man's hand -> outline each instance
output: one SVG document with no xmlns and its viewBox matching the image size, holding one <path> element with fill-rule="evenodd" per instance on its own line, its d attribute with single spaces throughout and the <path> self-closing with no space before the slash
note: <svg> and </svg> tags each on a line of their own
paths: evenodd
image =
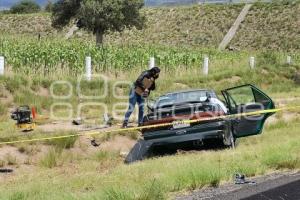
<svg viewBox="0 0 300 200">
<path fill-rule="evenodd" d="M 147 89 L 145 89 L 142 95 L 145 99 L 146 98 L 149 96 L 149 90 Z"/>
</svg>

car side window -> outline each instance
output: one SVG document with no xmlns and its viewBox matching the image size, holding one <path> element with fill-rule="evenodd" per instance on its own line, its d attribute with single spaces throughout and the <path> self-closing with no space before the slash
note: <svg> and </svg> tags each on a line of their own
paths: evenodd
<svg viewBox="0 0 300 200">
<path fill-rule="evenodd" d="M 227 91 L 229 99 L 230 106 L 232 109 L 236 109 L 237 107 L 241 105 L 245 105 L 250 103 L 254 103 L 255 101 L 255 100 L 252 89 L 251 87 L 239 87 L 241 88 L 237 88 L 230 90 Z"/>
</svg>

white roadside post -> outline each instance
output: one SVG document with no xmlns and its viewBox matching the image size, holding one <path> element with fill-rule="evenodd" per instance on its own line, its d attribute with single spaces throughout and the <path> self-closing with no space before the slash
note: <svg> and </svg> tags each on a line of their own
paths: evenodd
<svg viewBox="0 0 300 200">
<path fill-rule="evenodd" d="M 292 64 L 292 60 L 291 56 L 287 56 L 287 64 L 290 65 Z"/>
<path fill-rule="evenodd" d="M 250 68 L 253 69 L 255 68 L 255 57 L 251 56 L 253 57 L 250 57 L 249 64 L 250 64 Z"/>
<path fill-rule="evenodd" d="M 91 61 L 91 57 L 89 56 L 87 57 L 86 58 L 86 78 L 89 82 L 91 80 L 92 74 L 91 73 L 92 71 L 91 67 L 92 67 Z"/>
<path fill-rule="evenodd" d="M 150 57 L 149 65 L 149 69 L 153 69 L 151 68 L 155 67 L 155 58 L 154 57 Z"/>
<path fill-rule="evenodd" d="M 204 57 L 203 66 L 203 73 L 204 75 L 208 75 L 209 67 L 209 60 L 208 56 L 206 56 Z"/>
<path fill-rule="evenodd" d="M 4 69 L 5 61 L 3 56 L 0 56 L 0 75 L 4 75 Z"/>
</svg>

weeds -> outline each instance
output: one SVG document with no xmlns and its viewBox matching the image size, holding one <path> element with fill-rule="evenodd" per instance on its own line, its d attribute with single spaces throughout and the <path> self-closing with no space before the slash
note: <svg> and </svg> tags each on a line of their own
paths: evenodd
<svg viewBox="0 0 300 200">
<path fill-rule="evenodd" d="M 160 183 L 155 179 L 152 181 L 148 183 L 143 190 L 142 195 L 137 198 L 139 200 L 161 200 L 165 199 L 164 188 L 162 184 Z"/>
<path fill-rule="evenodd" d="M 0 168 L 5 166 L 6 162 L 4 160 L 0 159 Z"/>
<path fill-rule="evenodd" d="M 128 194 L 128 192 L 120 190 L 121 189 L 114 187 L 112 187 L 108 189 L 105 192 L 105 196 L 106 198 L 104 199 L 111 200 L 111 199 L 118 200 L 133 200 L 132 196 Z"/>
<path fill-rule="evenodd" d="M 16 156 L 14 156 L 9 153 L 5 155 L 7 156 L 5 157 L 7 165 L 17 165 L 18 163 L 17 164 L 17 160 Z"/>
<path fill-rule="evenodd" d="M 51 145 L 58 149 L 62 150 L 63 149 L 68 149 L 73 148 L 78 138 L 78 136 L 73 136 L 75 137 L 69 137 L 58 139 L 48 140 L 46 143 L 46 144 Z M 71 135 L 76 134 L 75 132 L 68 132 L 67 135 Z M 62 133 L 58 135 L 63 135 Z M 65 132 L 64 134 L 66 134 Z"/>
<path fill-rule="evenodd" d="M 36 145 L 20 144 L 22 145 L 18 146 L 18 150 L 20 153 L 24 153 L 31 156 L 36 155 L 39 151 L 40 153 L 40 150 L 38 146 Z"/>
<path fill-rule="evenodd" d="M 61 154 L 61 152 L 59 152 L 54 148 L 50 148 L 46 155 L 40 160 L 40 165 L 47 168 L 53 168 L 57 166 L 58 166 L 58 160 Z"/>
<path fill-rule="evenodd" d="M 100 151 L 95 154 L 95 159 L 99 162 L 110 160 L 113 160 L 119 157 L 119 156 L 118 152 L 101 151 Z"/>
</svg>

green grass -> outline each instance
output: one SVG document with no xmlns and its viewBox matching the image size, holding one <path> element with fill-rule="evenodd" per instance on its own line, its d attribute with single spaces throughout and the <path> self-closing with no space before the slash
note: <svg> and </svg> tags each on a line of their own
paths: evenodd
<svg viewBox="0 0 300 200">
<path fill-rule="evenodd" d="M 252 7 L 247 16 L 236 36 L 231 43 L 232 46 L 241 49 L 245 48 L 250 49 L 259 49 L 267 47 L 274 50 L 293 50 L 291 49 L 299 50 L 300 46 L 299 47 L 300 38 L 298 33 L 299 27 L 294 23 L 297 13 L 299 13 L 300 7 L 299 1 L 285 1 L 281 3 L 277 2 L 270 4 L 257 3 Z"/>
<path fill-rule="evenodd" d="M 58 164 L 58 160 L 61 154 L 61 151 L 58 150 L 54 148 L 50 148 L 52 149 L 49 149 L 45 156 L 40 160 L 40 165 L 43 167 L 49 168 L 53 168 L 57 166 Z"/>
<path fill-rule="evenodd" d="M 49 140 L 45 142 L 46 144 L 51 145 L 58 149 L 69 149 L 74 147 L 76 140 L 77 142 L 78 137 L 70 137 L 66 138 L 60 139 Z M 66 133 L 57 133 L 57 135 L 64 135 L 62 134 L 68 135 L 72 135 L 77 133 L 75 132 L 68 132 Z"/>
<path fill-rule="evenodd" d="M 22 175 L 14 177 L 14 182 L 0 183 L 1 199 L 8 199 L 21 194 L 22 199 L 72 199 L 75 197 L 80 199 L 166 199 L 171 195 L 180 191 L 192 190 L 201 188 L 205 186 L 211 186 L 215 187 L 225 181 L 232 181 L 232 177 L 234 173 L 244 173 L 247 177 L 256 175 L 260 175 L 278 170 L 300 170 L 300 159 L 299 155 L 300 147 L 300 118 L 296 120 L 278 125 L 271 125 L 267 126 L 262 135 L 242 139 L 236 150 L 210 151 L 205 151 L 188 154 L 182 154 L 151 159 L 130 165 L 124 165 L 121 160 L 114 162 L 106 162 L 111 160 L 110 155 L 105 152 L 99 153 L 96 160 L 87 158 L 72 161 L 72 163 L 64 162 L 62 166 L 57 167 L 57 156 L 55 150 L 51 150 L 44 159 L 44 164 L 40 167 L 36 166 L 36 173 L 31 173 L 31 171 L 22 170 Z M 49 167 L 56 167 L 51 169 L 46 169 Z M 24 176 L 29 177 L 24 180 Z"/>
<path fill-rule="evenodd" d="M 160 78 L 157 81 L 157 90 L 151 94 L 151 99 L 168 92 L 190 88 L 210 88 L 214 89 L 219 93 L 222 89 L 248 83 L 254 84 L 273 97 L 280 98 L 287 96 L 299 94 L 299 84 L 294 80 L 295 75 L 300 69 L 300 61 L 297 53 L 295 53 L 293 65 L 285 65 L 285 53 L 270 51 L 246 52 L 232 53 L 234 52 L 219 52 L 211 49 L 209 76 L 203 76 L 200 65 L 196 63 L 188 67 L 180 65 L 181 59 L 176 60 L 176 53 L 174 57 L 175 62 L 173 68 L 178 70 L 170 70 L 168 66 L 161 65 L 162 70 Z M 39 115 L 49 115 L 50 110 L 52 103 L 62 102 L 71 103 L 73 108 L 78 108 L 79 103 L 91 102 L 87 100 L 79 98 L 77 91 L 77 77 L 66 76 L 65 74 L 57 74 L 56 77 L 49 75 L 50 76 L 34 75 L 32 71 L 28 76 L 21 72 L 13 75 L 9 75 L 0 77 L 0 87 L 2 98 L 10 101 L 0 105 L 1 121 L 7 121 L 8 117 L 6 114 L 10 108 L 22 105 L 28 105 L 36 107 Z M 143 68 L 135 67 L 125 70 L 119 69 L 115 71 L 121 75 L 117 77 L 111 75 L 111 72 L 101 73 L 108 78 L 108 84 L 109 90 L 107 98 L 92 101 L 94 102 L 107 104 L 109 109 L 110 115 L 114 103 L 127 103 L 128 99 L 123 100 L 113 97 L 112 89 L 119 91 L 125 95 L 129 93 L 130 85 L 121 85 L 117 88 L 112 88 L 116 81 L 128 81 L 133 82 L 142 70 L 146 69 L 145 65 Z M 56 80 L 64 80 L 69 81 L 73 89 L 70 99 L 66 100 L 55 99 L 50 96 L 50 90 L 51 84 Z M 103 81 L 95 80 L 89 83 L 83 81 L 81 89 L 83 95 L 100 95 L 102 92 Z M 88 106 L 83 109 L 83 116 L 90 117 L 96 117 L 100 119 L 103 112 L 99 107 Z M 57 85 L 54 88 L 54 95 L 67 95 L 67 88 L 63 86 Z M 250 70 L 248 63 L 250 54 L 257 56 L 256 69 Z M 66 116 L 66 112 L 65 108 L 55 107 L 56 114 L 60 117 Z M 73 118 L 76 118 L 76 112 L 73 112 Z M 202 54 L 208 50 L 201 50 Z M 177 53 L 184 51 L 179 49 Z M 136 137 L 133 133 L 132 137 Z M 192 52 L 198 50 L 191 50 Z"/>
<path fill-rule="evenodd" d="M 171 46 L 176 46 L 217 47 L 243 8 L 244 4 L 227 5 L 200 5 L 176 7 L 147 8 L 142 11 L 145 15 L 147 19 L 146 26 L 143 31 L 135 30 L 125 30 L 123 34 L 115 33 L 111 33 L 105 36 L 105 42 L 111 44 L 161 44 Z M 294 1 L 279 1 L 271 3 L 258 3 L 254 4 L 230 45 L 238 50 L 243 49 L 259 49 L 288 50 L 300 50 L 299 26 L 297 24 L 297 19 L 300 7 L 299 0 Z M 67 28 L 62 32 L 58 32 L 51 27 L 51 18 L 50 14 L 40 13 L 39 14 L 21 15 L 10 15 L 0 14 L 0 22 L 2 26 L 2 32 L 10 34 L 27 35 L 33 36 L 37 38 L 39 33 L 42 35 L 42 40 L 51 37 L 61 37 L 67 32 Z M 79 34 L 75 34 L 75 38 L 86 41 L 95 41 L 95 37 L 83 31 Z"/>
</svg>

